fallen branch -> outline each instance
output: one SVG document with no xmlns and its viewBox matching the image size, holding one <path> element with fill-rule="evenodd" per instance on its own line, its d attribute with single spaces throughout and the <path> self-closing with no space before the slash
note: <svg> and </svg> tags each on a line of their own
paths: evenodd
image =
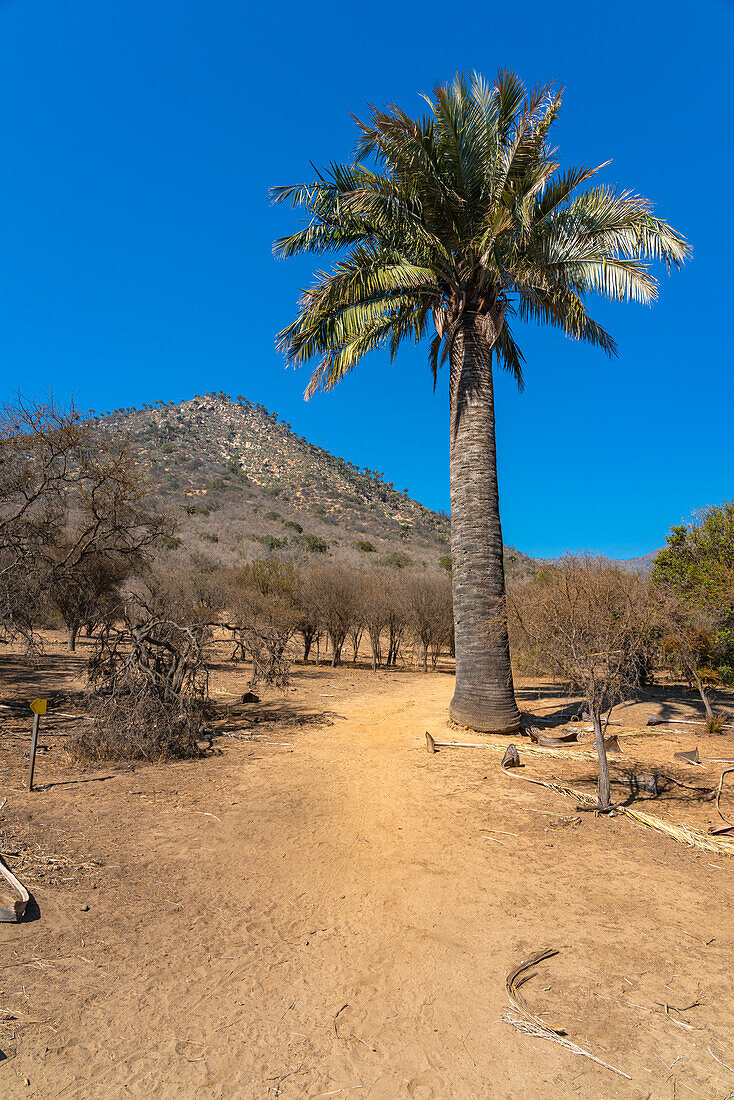
<svg viewBox="0 0 734 1100">
<path fill-rule="evenodd" d="M 734 856 L 734 838 L 703 834 L 685 825 L 670 823 L 661 818 L 630 807 L 620 805 L 615 807 L 616 812 L 632 819 L 635 823 L 662 833 L 679 842 L 701 850 L 726 855 Z M 539 785 L 551 791 L 576 800 L 580 808 L 595 809 L 598 804 L 596 799 L 583 792 L 559 782 L 534 779 L 515 770 L 511 771 L 503 768 L 503 772 L 511 778 Z"/>
<path fill-rule="evenodd" d="M 549 1028 L 539 1017 L 530 1011 L 517 990 L 533 976 L 525 973 L 529 968 L 558 954 L 558 950 L 547 948 L 538 952 L 512 970 L 505 981 L 509 1001 L 515 1012 L 506 1011 L 501 1015 L 501 1019 L 523 1033 L 557 1043 L 574 1054 L 588 1058 L 597 1064 L 626 1079 L 631 1080 L 629 1075 L 605 1062 L 566 1038 L 564 1031 Z"/>
<path fill-rule="evenodd" d="M 4 891 L 0 895 L 0 922 L 16 922 L 21 919 L 30 900 L 30 896 L 26 888 L 5 865 L 0 857 L 0 886 L 4 881 L 10 888 L 10 894 Z"/>
<path fill-rule="evenodd" d="M 585 761 L 598 759 L 596 750 L 570 750 L 550 748 L 545 748 L 538 746 L 523 745 L 521 750 L 529 755 Z M 497 744 L 490 742 L 474 743 L 452 742 L 443 742 L 437 741 L 426 731 L 427 752 L 433 753 L 440 748 L 484 748 L 496 751 L 506 752 L 508 743 Z M 615 751 L 612 747 L 611 751 Z"/>
<path fill-rule="evenodd" d="M 730 826 L 734 824 L 723 815 L 720 809 L 720 799 L 722 791 L 724 776 L 733 772 L 734 772 L 734 767 L 731 767 L 724 770 L 721 775 L 716 792 L 715 804 L 717 812 L 722 821 L 726 824 Z"/>
</svg>

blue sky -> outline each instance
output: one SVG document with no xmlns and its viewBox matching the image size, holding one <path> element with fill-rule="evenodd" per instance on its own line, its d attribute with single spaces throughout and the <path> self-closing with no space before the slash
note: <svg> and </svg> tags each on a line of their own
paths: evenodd
<svg viewBox="0 0 734 1100">
<path fill-rule="evenodd" d="M 729 324 L 734 221 L 728 214 L 734 161 L 730 100 L 734 5 L 726 0 L 702 0 L 693 11 L 679 0 L 609 3 L 567 2 L 455 8 L 429 0 L 419 3 L 246 4 L 243 0 L 128 0 L 122 5 L 89 0 L 0 1 L 0 353 L 3 365 L 0 396 L 54 394 L 98 411 L 220 389 L 264 403 L 307 437 L 362 465 L 384 470 L 387 478 L 434 508 L 448 507 L 448 420 L 445 376 L 434 396 L 423 349 L 406 348 L 394 365 L 381 355 L 368 358 L 337 392 L 303 403 L 304 371 L 287 370 L 274 350 L 274 333 L 291 319 L 299 289 L 310 279 L 310 262 L 272 260 L 271 240 L 293 226 L 291 212 L 268 205 L 268 187 L 311 177 L 310 164 L 348 158 L 355 135 L 350 113 L 363 114 L 368 102 L 422 109 L 418 94 L 459 70 L 513 68 L 529 83 L 556 79 L 566 86 L 566 99 L 556 136 L 563 163 L 613 161 L 602 179 L 641 192 L 692 242 L 695 257 L 683 271 L 665 279 L 655 307 L 598 305 L 596 316 L 616 335 L 621 353 L 616 361 L 533 327 L 520 330 L 527 363 L 523 396 L 503 376 L 496 387 L 504 540 L 536 556 L 587 548 L 624 557 L 660 546 L 669 527 L 696 508 L 734 496 L 730 419 L 734 390 Z"/>
</svg>

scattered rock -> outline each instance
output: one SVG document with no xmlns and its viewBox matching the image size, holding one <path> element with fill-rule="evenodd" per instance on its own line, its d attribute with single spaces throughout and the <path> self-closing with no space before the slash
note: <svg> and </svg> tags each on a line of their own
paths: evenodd
<svg viewBox="0 0 734 1100">
<path fill-rule="evenodd" d="M 87 912 L 90 910 L 90 906 L 88 904 L 84 904 L 80 906 L 80 911 L 83 912 Z"/>
<path fill-rule="evenodd" d="M 197 749 L 201 752 L 205 752 L 211 749 L 213 743 L 209 740 L 197 740 L 196 745 Z"/>
<path fill-rule="evenodd" d="M 242 703 L 256 703 L 260 701 L 260 697 L 251 691 L 247 691 L 242 697 Z"/>
</svg>

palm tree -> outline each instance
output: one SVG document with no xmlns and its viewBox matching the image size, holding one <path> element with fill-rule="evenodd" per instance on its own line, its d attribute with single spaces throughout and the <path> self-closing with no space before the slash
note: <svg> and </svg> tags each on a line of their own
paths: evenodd
<svg viewBox="0 0 734 1100">
<path fill-rule="evenodd" d="M 690 250 L 683 237 L 652 213 L 649 201 L 607 186 L 582 187 L 599 169 L 573 167 L 561 173 L 547 136 L 561 106 L 561 91 L 549 85 L 528 93 L 515 74 L 502 72 L 491 87 L 479 76 L 459 76 L 426 98 L 430 112 L 414 119 L 397 107 L 372 111 L 368 122 L 359 122 L 359 139 L 353 164 L 333 164 L 312 183 L 276 188 L 272 197 L 307 211 L 306 227 L 274 244 L 277 256 L 339 251 L 341 255 L 302 295 L 297 319 L 279 334 L 278 345 L 295 365 L 319 357 L 305 396 L 334 387 L 368 351 L 386 347 L 394 357 L 405 338 L 417 342 L 432 333 L 429 356 L 435 387 L 439 366 L 449 362 L 451 542 L 456 658 L 456 686 L 449 714 L 459 723 L 481 731 L 514 731 L 520 722 L 513 687 L 506 622 L 503 558 L 496 463 L 492 360 L 522 384 L 523 357 L 510 325 L 510 318 L 548 323 L 613 355 L 615 340 L 587 314 L 584 299 L 593 290 L 613 300 L 652 301 L 658 288 L 648 261 L 659 260 L 679 267 Z"/>
</svg>

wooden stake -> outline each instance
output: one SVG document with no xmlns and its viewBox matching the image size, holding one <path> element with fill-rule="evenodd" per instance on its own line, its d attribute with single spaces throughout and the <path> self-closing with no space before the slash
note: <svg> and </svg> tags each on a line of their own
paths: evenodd
<svg viewBox="0 0 734 1100">
<path fill-rule="evenodd" d="M 27 786 L 28 792 L 33 791 L 33 783 L 38 731 L 40 719 L 40 714 L 34 714 L 31 739 L 30 756 L 28 777 Z"/>
<path fill-rule="evenodd" d="M 27 789 L 30 793 L 33 789 L 33 783 L 40 716 L 46 714 L 47 706 L 47 701 L 44 699 L 36 699 L 31 704 L 31 709 L 34 713 L 34 717 L 32 731 Z"/>
</svg>

